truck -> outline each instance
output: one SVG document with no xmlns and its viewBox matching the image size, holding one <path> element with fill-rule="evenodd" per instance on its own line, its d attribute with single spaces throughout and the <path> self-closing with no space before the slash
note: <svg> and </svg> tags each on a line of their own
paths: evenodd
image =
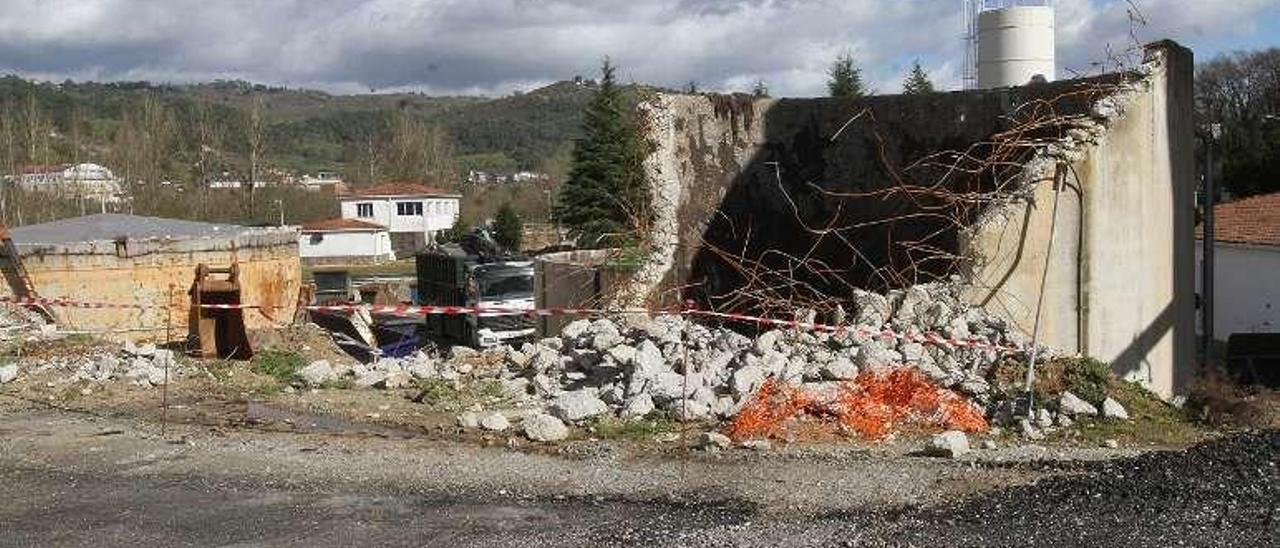
<svg viewBox="0 0 1280 548">
<path fill-rule="evenodd" d="M 485 233 L 477 232 L 465 237 L 462 242 L 435 246 L 416 255 L 417 285 L 420 304 L 434 306 L 476 307 L 482 309 L 502 309 L 458 314 L 425 314 L 426 333 L 435 339 L 478 348 L 486 348 L 504 344 L 512 344 L 532 338 L 536 331 L 535 318 L 528 311 L 534 310 L 534 266 L 532 260 L 499 253 Z"/>
</svg>

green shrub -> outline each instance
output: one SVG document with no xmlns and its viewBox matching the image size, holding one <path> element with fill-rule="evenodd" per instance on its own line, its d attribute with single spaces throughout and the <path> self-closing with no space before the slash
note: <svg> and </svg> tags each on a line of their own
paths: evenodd
<svg viewBox="0 0 1280 548">
<path fill-rule="evenodd" d="M 306 358 L 295 352 L 268 351 L 257 352 L 252 359 L 251 370 L 256 373 L 272 377 L 283 383 L 289 383 L 295 380 L 297 371 L 305 367 L 307 363 Z"/>
<path fill-rule="evenodd" d="M 1062 380 L 1063 388 L 1070 391 L 1086 401 L 1098 405 L 1109 395 L 1109 388 L 1112 378 L 1112 372 L 1109 364 L 1092 358 L 1070 359 L 1062 373 Z"/>
</svg>

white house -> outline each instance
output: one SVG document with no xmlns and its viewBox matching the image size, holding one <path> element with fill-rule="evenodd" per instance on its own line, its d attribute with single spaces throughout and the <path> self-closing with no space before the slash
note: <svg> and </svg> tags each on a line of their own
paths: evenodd
<svg viewBox="0 0 1280 548">
<path fill-rule="evenodd" d="M 412 252 L 423 247 L 432 240 L 437 232 L 451 228 L 459 216 L 461 195 L 415 183 L 401 182 L 391 182 L 353 190 L 340 196 L 342 218 L 374 223 L 387 227 L 390 231 L 393 248 L 398 251 Z"/>
<path fill-rule="evenodd" d="M 309 174 L 305 174 L 295 181 L 301 186 L 309 190 L 317 190 L 330 189 L 344 184 L 342 178 L 335 173 L 324 171 L 320 171 L 313 176 Z"/>
<path fill-rule="evenodd" d="M 1225 341 L 1232 333 L 1280 333 L 1280 192 L 1215 205 L 1214 210 L 1215 219 L 1214 282 L 1214 338 Z M 1197 264 L 1202 264 L 1201 247 L 1197 245 Z M 1200 269 L 1197 269 L 1197 287 L 1201 287 Z"/>
<path fill-rule="evenodd" d="M 390 233 L 385 226 L 353 219 L 330 219 L 304 224 L 301 228 L 299 235 L 299 254 L 304 264 L 312 265 L 357 264 L 377 264 L 382 262 L 396 260 L 391 245 Z"/>
<path fill-rule="evenodd" d="M 60 193 L 66 195 L 78 195 L 105 201 L 114 202 L 119 200 L 122 189 L 119 181 L 109 169 L 101 165 L 90 163 L 80 163 L 49 166 L 26 166 L 18 181 L 19 185 L 25 189 Z"/>
</svg>

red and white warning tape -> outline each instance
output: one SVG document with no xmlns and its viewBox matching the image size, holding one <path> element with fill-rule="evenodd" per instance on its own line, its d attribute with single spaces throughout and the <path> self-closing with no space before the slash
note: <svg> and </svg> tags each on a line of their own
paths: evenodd
<svg viewBox="0 0 1280 548">
<path fill-rule="evenodd" d="M 561 316 L 565 315 L 590 316 L 644 314 L 677 314 L 752 323 L 793 329 L 878 338 L 885 341 L 904 341 L 939 346 L 1010 352 L 1020 352 L 1022 348 L 995 344 L 972 337 L 962 339 L 945 337 L 934 333 L 922 333 L 914 331 L 896 332 L 887 327 L 878 330 L 864 326 L 840 326 L 790 320 L 783 320 L 738 314 L 699 310 L 690 306 L 677 310 L 635 308 L 615 309 L 580 308 L 557 308 L 527 309 L 496 307 L 438 306 L 422 305 L 389 305 L 335 304 L 335 305 L 305 305 L 306 310 L 320 312 L 344 312 L 364 310 L 370 313 L 414 315 L 488 315 Z M 96 309 L 161 309 L 166 307 L 159 305 L 90 302 L 58 298 L 28 298 L 0 297 L 0 302 L 11 304 Z M 200 308 L 221 310 L 279 308 L 285 307 L 247 304 L 201 304 Z"/>
</svg>

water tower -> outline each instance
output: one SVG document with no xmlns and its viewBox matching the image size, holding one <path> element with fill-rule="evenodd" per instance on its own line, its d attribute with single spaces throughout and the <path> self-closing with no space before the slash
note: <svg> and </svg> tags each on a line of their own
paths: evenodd
<svg viewBox="0 0 1280 548">
<path fill-rule="evenodd" d="M 966 26 L 966 68 L 964 83 L 966 89 L 985 89 L 1024 85 L 1035 79 L 1053 80 L 1055 76 L 1055 33 L 1054 8 L 1051 0 L 964 0 Z"/>
</svg>

